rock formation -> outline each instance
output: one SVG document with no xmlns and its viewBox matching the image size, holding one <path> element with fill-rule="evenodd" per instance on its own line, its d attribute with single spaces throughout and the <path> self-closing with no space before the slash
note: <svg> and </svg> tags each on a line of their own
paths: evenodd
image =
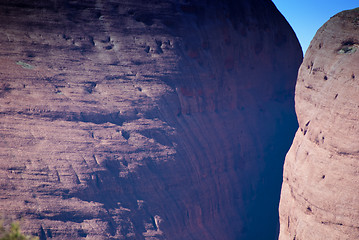
<svg viewBox="0 0 359 240">
<path fill-rule="evenodd" d="M 35 233 L 42 239 L 249 239 L 275 239 L 278 229 L 278 209 L 283 161 L 297 127 L 294 110 L 294 85 L 302 55 L 298 42 L 291 28 L 269 0 L 213 0 L 203 1 L 161 0 L 153 1 L 135 0 L 89 1 L 42 0 L 36 1 L 14 0 L 0 2 L 0 186 L 0 213 L 7 218 L 22 219 L 21 225 L 27 233 Z"/>
<path fill-rule="evenodd" d="M 283 184 L 280 205 L 280 240 L 330 240 L 339 239 L 344 240 L 359 239 L 359 138 L 359 51 L 359 10 L 355 9 L 337 14 L 320 28 L 312 41 L 299 71 L 295 97 L 296 110 L 300 127 L 285 160 Z"/>
</svg>

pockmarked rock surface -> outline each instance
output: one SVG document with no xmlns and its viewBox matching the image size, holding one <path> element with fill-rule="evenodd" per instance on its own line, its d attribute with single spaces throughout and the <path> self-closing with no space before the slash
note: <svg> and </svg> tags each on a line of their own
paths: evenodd
<svg viewBox="0 0 359 240">
<path fill-rule="evenodd" d="M 312 41 L 299 71 L 296 89 L 295 103 L 299 124 L 299 128 L 291 148 L 286 157 L 284 169 L 284 177 L 280 205 L 280 240 L 330 240 L 339 239 L 344 240 L 359 239 L 359 124 L 359 9 L 338 13 L 320 28 Z"/>
<path fill-rule="evenodd" d="M 278 227 L 277 209 L 279 201 L 283 159 L 297 128 L 293 101 L 295 80 L 302 57 L 300 47 L 293 31 L 271 2 L 266 0 L 236 1 L 227 0 L 193 1 L 169 0 L 147 1 L 136 0 L 88 1 L 43 0 L 36 1 L 15 0 L 0 2 L 0 212 L 6 218 L 21 219 L 21 225 L 26 232 L 35 234 L 44 239 L 275 239 Z"/>
</svg>

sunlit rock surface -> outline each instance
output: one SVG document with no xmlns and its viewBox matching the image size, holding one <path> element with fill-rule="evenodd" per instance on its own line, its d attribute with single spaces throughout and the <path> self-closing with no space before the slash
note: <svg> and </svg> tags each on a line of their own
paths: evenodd
<svg viewBox="0 0 359 240">
<path fill-rule="evenodd" d="M 332 240 L 337 239 L 346 240 L 359 239 L 359 95 L 359 10 L 340 12 L 321 27 L 312 41 L 300 69 L 296 89 L 296 110 L 299 122 L 299 128 L 291 148 L 286 157 L 280 207 L 280 240 Z"/>
<path fill-rule="evenodd" d="M 294 85 L 302 55 L 298 42 L 292 30 L 271 2 L 262 0 L 242 1 L 172 1 L 168 0 L 148 1 L 36 1 L 14 0 L 0 2 L 0 197 L 0 213 L 7 218 L 21 219 L 21 225 L 26 232 L 37 234 L 42 239 L 222 239 L 275 239 L 278 231 L 278 208 L 283 161 L 297 127 L 294 110 Z"/>
</svg>

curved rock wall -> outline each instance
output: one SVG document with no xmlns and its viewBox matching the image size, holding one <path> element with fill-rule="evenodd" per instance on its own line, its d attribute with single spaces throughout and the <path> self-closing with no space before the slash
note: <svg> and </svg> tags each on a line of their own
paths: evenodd
<svg viewBox="0 0 359 240">
<path fill-rule="evenodd" d="M 293 31 L 271 2 L 262 0 L 242 1 L 173 1 L 169 0 L 147 1 L 30 1 L 15 0 L 0 4 L 0 136 L 0 210 L 4 216 L 21 219 L 25 231 L 38 234 L 41 239 L 245 239 L 274 239 L 277 231 L 277 216 L 283 159 L 296 128 L 293 99 L 295 79 L 302 57 L 300 47 Z"/>
<path fill-rule="evenodd" d="M 359 133 L 359 86 L 358 82 L 359 74 L 359 21 L 359 11 L 359 9 L 338 13 L 320 28 L 311 43 L 299 72 L 295 98 L 299 127 L 291 148 L 286 157 L 280 207 L 280 239 L 300 240 L 359 239 L 359 192 L 358 188 L 359 180 L 359 145 L 358 141 Z"/>
</svg>

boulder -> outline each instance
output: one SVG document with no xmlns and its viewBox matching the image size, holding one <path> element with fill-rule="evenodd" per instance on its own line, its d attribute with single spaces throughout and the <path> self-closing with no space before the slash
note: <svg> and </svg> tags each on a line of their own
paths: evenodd
<svg viewBox="0 0 359 240">
<path fill-rule="evenodd" d="M 319 29 L 311 43 L 300 68 L 296 87 L 295 104 L 299 123 L 299 127 L 292 145 L 286 157 L 280 205 L 280 240 L 310 240 L 359 239 L 359 192 L 358 188 L 359 180 L 359 86 L 358 82 L 359 74 L 359 15 L 358 9 L 341 12 L 333 17 Z"/>
<path fill-rule="evenodd" d="M 0 12 L 0 165 L 0 213 L 7 218 L 21 219 L 21 225 L 25 232 L 36 234 L 43 239 L 275 239 L 278 231 L 278 208 L 284 158 L 297 127 L 294 109 L 294 87 L 298 68 L 302 60 L 301 48 L 292 30 L 270 0 L 213 0 L 205 1 L 159 0 L 153 1 L 135 0 L 89 1 L 42 0 L 36 1 L 14 0 L 1 3 Z"/>
</svg>

